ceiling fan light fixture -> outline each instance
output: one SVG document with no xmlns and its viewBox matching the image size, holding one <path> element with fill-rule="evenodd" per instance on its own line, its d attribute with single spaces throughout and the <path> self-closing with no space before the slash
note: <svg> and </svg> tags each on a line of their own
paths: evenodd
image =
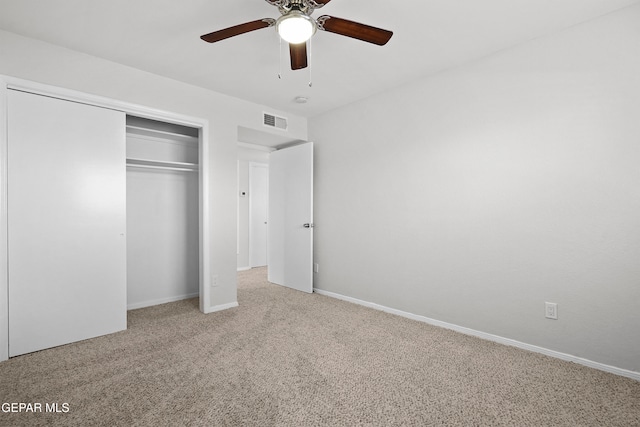
<svg viewBox="0 0 640 427">
<path fill-rule="evenodd" d="M 293 10 L 278 19 L 276 23 L 276 29 L 281 38 L 287 42 L 293 44 L 297 44 L 305 42 L 311 38 L 316 31 L 317 27 L 315 21 L 307 15 L 297 10 Z"/>
</svg>

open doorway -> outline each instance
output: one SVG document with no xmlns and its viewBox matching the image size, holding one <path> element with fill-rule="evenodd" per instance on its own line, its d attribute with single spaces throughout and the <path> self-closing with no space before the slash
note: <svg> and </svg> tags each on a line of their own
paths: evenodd
<svg viewBox="0 0 640 427">
<path fill-rule="evenodd" d="M 267 240 L 268 204 L 269 197 L 268 193 L 269 159 L 272 151 L 302 142 L 286 135 L 282 135 L 238 126 L 237 185 L 237 270 L 242 271 L 257 267 L 268 266 L 267 251 Z"/>
</svg>

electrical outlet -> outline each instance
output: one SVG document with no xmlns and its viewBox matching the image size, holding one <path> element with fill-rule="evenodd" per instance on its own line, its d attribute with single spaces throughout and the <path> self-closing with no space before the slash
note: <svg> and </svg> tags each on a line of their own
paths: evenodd
<svg viewBox="0 0 640 427">
<path fill-rule="evenodd" d="M 211 276 L 211 280 L 210 285 L 212 288 L 218 287 L 218 276 L 219 275 L 215 274 Z"/>
<path fill-rule="evenodd" d="M 318 263 L 314 263 L 314 271 L 315 273 L 319 273 L 319 265 Z"/>
<path fill-rule="evenodd" d="M 551 319 L 558 319 L 557 314 L 557 303 L 545 302 L 545 317 Z"/>
</svg>

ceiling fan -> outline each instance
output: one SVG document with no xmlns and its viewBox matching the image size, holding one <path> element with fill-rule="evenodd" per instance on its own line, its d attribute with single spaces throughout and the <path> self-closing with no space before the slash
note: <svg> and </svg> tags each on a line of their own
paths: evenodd
<svg viewBox="0 0 640 427">
<path fill-rule="evenodd" d="M 264 0 L 270 4 L 279 8 L 281 15 L 278 19 L 266 18 L 245 23 L 203 35 L 199 38 L 207 42 L 214 43 L 235 36 L 260 29 L 275 26 L 278 33 L 283 40 L 289 43 L 291 66 L 292 71 L 308 67 L 306 41 L 314 35 L 317 29 L 349 37 L 382 46 L 386 44 L 392 36 L 393 32 L 340 18 L 324 15 L 315 19 L 310 16 L 314 11 L 328 4 L 332 0 Z"/>
</svg>

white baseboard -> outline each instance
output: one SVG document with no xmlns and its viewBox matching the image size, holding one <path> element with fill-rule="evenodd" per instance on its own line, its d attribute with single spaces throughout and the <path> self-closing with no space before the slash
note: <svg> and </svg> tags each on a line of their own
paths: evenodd
<svg viewBox="0 0 640 427">
<path fill-rule="evenodd" d="M 251 269 L 252 268 L 247 266 L 245 267 L 238 267 L 237 270 L 238 272 L 242 271 L 246 271 Z"/>
<path fill-rule="evenodd" d="M 374 303 L 365 301 L 320 289 L 314 288 L 314 292 L 319 294 L 360 305 L 407 318 L 432 325 L 448 329 L 468 335 L 502 344 L 507 345 L 542 354 L 563 360 L 577 363 L 592 368 L 640 381 L 640 372 L 632 371 L 604 364 L 564 353 L 521 342 L 511 339 L 487 333 L 411 313 L 391 308 Z"/>
<path fill-rule="evenodd" d="M 164 298 L 153 300 L 146 301 L 127 305 L 127 310 L 131 310 L 136 309 L 148 307 L 156 305 L 178 301 L 191 298 L 198 297 L 200 293 L 191 293 L 193 294 L 188 294 Z"/>
<path fill-rule="evenodd" d="M 237 301 L 235 302 L 213 306 L 208 308 L 205 312 L 205 314 L 208 314 L 228 309 L 236 307 L 240 306 L 239 305 Z"/>
</svg>

